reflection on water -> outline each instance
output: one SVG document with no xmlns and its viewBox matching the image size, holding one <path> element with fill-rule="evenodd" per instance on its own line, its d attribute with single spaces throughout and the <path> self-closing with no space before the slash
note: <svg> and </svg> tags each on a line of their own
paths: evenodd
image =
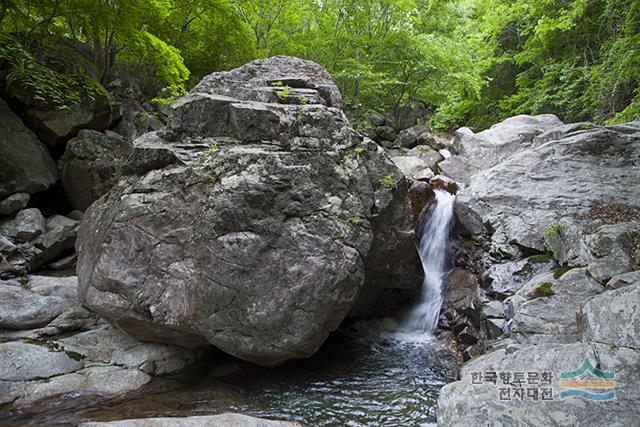
<svg viewBox="0 0 640 427">
<path fill-rule="evenodd" d="M 454 377 L 455 363 L 433 339 L 422 335 L 398 334 L 390 332 L 398 326 L 389 320 L 360 322 L 344 327 L 332 336 L 318 353 L 311 359 L 293 362 L 271 369 L 260 368 L 229 357 L 210 365 L 208 371 L 192 373 L 191 378 L 160 379 L 144 395 L 130 396 L 126 400 L 96 402 L 95 398 L 60 399 L 37 413 L 13 415 L 11 420 L 0 414 L 0 425 L 70 425 L 89 420 L 107 420 L 159 416 L 185 416 L 211 414 L 231 411 L 270 418 L 297 420 L 311 426 L 421 426 L 435 423 L 436 401 L 440 388 Z"/>
</svg>

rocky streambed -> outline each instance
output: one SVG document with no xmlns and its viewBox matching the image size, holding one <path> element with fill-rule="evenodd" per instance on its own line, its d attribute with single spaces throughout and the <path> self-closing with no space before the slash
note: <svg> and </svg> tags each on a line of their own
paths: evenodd
<svg viewBox="0 0 640 427">
<path fill-rule="evenodd" d="M 275 57 L 209 76 L 173 105 L 165 123 L 156 123 L 148 134 L 125 123 L 131 112 L 116 114 L 124 118 L 100 127 L 66 126 L 53 140 L 49 121 L 35 123 L 26 103 L 19 117 L 3 101 L 0 188 L 0 420 L 7 425 L 60 425 L 167 416 L 174 420 L 126 421 L 124 425 L 382 425 L 630 425 L 639 417 L 640 327 L 640 121 L 606 128 L 588 123 L 564 124 L 554 115 L 516 116 L 479 133 L 463 128 L 450 140 L 435 136 L 412 114 L 392 120 L 372 113 L 370 139 L 353 130 L 343 112 L 339 92 L 325 69 L 297 58 Z M 424 274 L 416 247 L 415 225 L 427 223 L 435 210 L 435 190 L 455 193 L 453 228 L 440 267 L 446 275 L 428 283 L 441 294 L 427 306 L 441 306 L 436 337 L 408 332 L 397 321 L 419 296 Z M 466 362 L 458 373 L 456 360 Z"/>
</svg>

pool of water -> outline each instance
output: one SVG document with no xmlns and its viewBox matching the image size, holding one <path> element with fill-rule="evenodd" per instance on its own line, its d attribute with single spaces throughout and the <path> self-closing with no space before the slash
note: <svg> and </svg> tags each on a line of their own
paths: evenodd
<svg viewBox="0 0 640 427">
<path fill-rule="evenodd" d="M 262 368 L 228 357 L 217 357 L 181 376 L 156 380 L 143 391 L 117 400 L 98 400 L 94 397 L 72 395 L 19 414 L 0 415 L 0 424 L 64 426 L 90 420 L 111 420 L 157 416 L 186 416 L 236 412 L 269 418 L 295 420 L 310 426 L 427 426 L 435 423 L 437 397 L 442 386 L 454 380 L 457 364 L 434 339 L 420 335 L 396 333 L 397 326 L 392 320 L 353 323 L 334 333 L 316 355 L 309 359 L 292 362 L 276 368 Z"/>
</svg>

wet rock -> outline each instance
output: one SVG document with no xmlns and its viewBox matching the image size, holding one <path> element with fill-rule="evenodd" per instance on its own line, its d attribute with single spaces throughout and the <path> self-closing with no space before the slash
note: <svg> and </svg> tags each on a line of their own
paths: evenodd
<svg viewBox="0 0 640 427">
<path fill-rule="evenodd" d="M 429 180 L 435 176 L 435 174 L 430 168 L 426 168 L 417 172 L 413 175 L 413 179 L 418 181 L 429 182 Z"/>
<path fill-rule="evenodd" d="M 4 101 L 0 100 L 0 131 L 3 136 L 0 140 L 0 199 L 5 198 L 10 195 L 22 192 L 31 194 L 45 190 L 57 181 L 57 171 L 54 162 L 46 148 L 10 109 Z"/>
<path fill-rule="evenodd" d="M 581 312 L 581 325 L 583 329 L 583 340 L 609 344 L 613 346 L 629 347 L 640 351 L 640 337 L 638 333 L 640 329 L 640 280 L 635 280 L 635 282 L 622 288 L 605 292 L 590 299 L 585 305 Z"/>
<path fill-rule="evenodd" d="M 454 181 L 447 177 L 441 175 L 437 175 L 429 180 L 429 184 L 435 189 L 438 189 L 446 191 L 452 194 L 457 194 L 458 190 L 458 184 Z"/>
<path fill-rule="evenodd" d="M 121 166 L 130 154 L 132 147 L 131 143 L 127 141 L 114 132 L 103 133 L 91 130 L 81 130 L 78 135 L 67 143 L 65 153 L 59 161 L 61 172 L 62 185 L 74 209 L 83 211 L 92 203 L 107 192 L 115 183 Z"/>
<path fill-rule="evenodd" d="M 428 183 L 420 181 L 414 181 L 411 186 L 409 190 L 409 194 L 411 201 L 412 206 L 414 213 L 414 217 L 416 221 L 420 215 L 423 211 L 426 206 L 435 198 L 435 194 L 432 188 Z"/>
<path fill-rule="evenodd" d="M 480 342 L 481 336 L 479 329 L 481 304 L 478 292 L 478 279 L 474 274 L 467 270 L 460 268 L 456 268 L 448 275 L 443 284 L 442 295 L 442 303 L 440 311 L 439 327 L 443 329 L 451 329 L 459 345 L 459 349 L 465 360 L 477 353 L 483 351 L 483 346 Z"/>
<path fill-rule="evenodd" d="M 595 343 L 575 343 L 571 344 L 546 344 L 526 346 L 509 353 L 502 349 L 476 358 L 464 365 L 461 371 L 461 380 L 447 385 L 442 389 L 438 402 L 438 424 L 444 426 L 494 425 L 582 425 L 626 425 L 640 415 L 640 409 L 636 403 L 640 396 L 640 374 L 636 368 L 640 362 L 640 352 L 626 348 L 614 349 L 608 345 Z M 580 369 L 586 358 L 590 359 L 591 363 L 603 370 L 615 372 L 616 386 L 615 410 L 609 405 L 613 402 L 593 403 L 577 397 L 560 399 L 560 373 Z M 500 399 L 499 388 L 504 387 L 498 377 L 498 386 L 485 381 L 481 384 L 473 384 L 472 372 L 483 374 L 488 371 L 498 372 L 552 372 L 552 384 L 538 388 L 551 388 L 553 400 L 514 399 L 508 400 Z M 506 386 L 513 392 L 516 387 Z"/>
<path fill-rule="evenodd" d="M 478 278 L 471 272 L 461 268 L 456 268 L 446 278 L 443 285 L 443 294 L 442 311 L 445 312 L 450 309 L 452 309 L 459 313 L 471 313 L 481 309 L 481 304 L 477 293 L 478 289 Z"/>
<path fill-rule="evenodd" d="M 105 422 L 94 422 L 82 423 L 77 427 L 302 427 L 302 424 L 295 422 L 269 420 L 257 418 L 239 414 L 226 413 L 221 415 L 160 418 L 150 418 Z"/>
<path fill-rule="evenodd" d="M 11 215 L 18 212 L 26 207 L 29 201 L 30 197 L 28 193 L 16 193 L 0 201 L 0 215 Z"/>
<path fill-rule="evenodd" d="M 209 343 L 233 355 L 265 366 L 312 355 L 358 302 L 362 289 L 383 295 L 389 288 L 412 294 L 421 282 L 406 180 L 375 142 L 361 138 L 349 125 L 340 107 L 340 96 L 328 73 L 316 64 L 293 58 L 276 57 L 254 62 L 233 71 L 212 74 L 199 83 L 190 94 L 175 103 L 167 131 L 138 138 L 117 185 L 86 213 L 78 235 L 80 295 L 83 304 L 139 339 L 194 347 Z M 309 98 L 307 103 L 279 102 L 276 83 L 288 86 Z"/>
</svg>

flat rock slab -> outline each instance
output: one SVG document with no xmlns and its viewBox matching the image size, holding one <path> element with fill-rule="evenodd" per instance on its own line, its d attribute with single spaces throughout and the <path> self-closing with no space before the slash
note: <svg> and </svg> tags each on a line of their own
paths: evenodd
<svg viewBox="0 0 640 427">
<path fill-rule="evenodd" d="M 19 342 L 10 342 L 0 344 L 0 381 L 26 381 L 51 377 L 76 371 L 84 367 L 84 363 L 73 358 L 65 352 L 57 351 L 38 345 Z"/>
<path fill-rule="evenodd" d="M 186 417 L 182 418 L 177 417 L 173 418 L 158 418 L 136 419 L 106 422 L 89 422 L 80 424 L 78 427 L 302 427 L 302 424 L 295 422 L 271 420 L 262 419 L 239 414 L 228 413 L 219 415 Z"/>
</svg>

